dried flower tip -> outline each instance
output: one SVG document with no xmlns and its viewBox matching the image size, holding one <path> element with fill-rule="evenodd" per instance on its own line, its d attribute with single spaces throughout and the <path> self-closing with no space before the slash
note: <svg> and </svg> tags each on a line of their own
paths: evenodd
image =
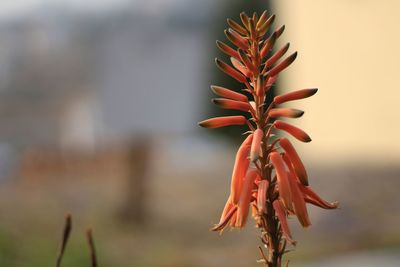
<svg viewBox="0 0 400 267">
<path fill-rule="evenodd" d="M 300 141 L 305 142 L 310 142 L 311 140 L 310 136 L 302 130 L 292 125 L 280 120 L 278 120 L 274 122 L 274 127 L 277 129 L 282 130 L 287 132 L 293 136 Z"/>
<path fill-rule="evenodd" d="M 222 108 L 226 109 L 230 109 L 244 111 L 246 112 L 250 110 L 250 107 L 249 103 L 245 102 L 232 100 L 228 99 L 220 98 L 211 99 L 213 100 L 211 101 L 216 105 Z"/>
<path fill-rule="evenodd" d="M 216 43 L 217 47 L 224 53 L 230 56 L 235 58 L 239 58 L 239 56 L 238 52 L 229 46 L 222 42 L 217 40 Z"/>
<path fill-rule="evenodd" d="M 256 161 L 259 157 L 261 149 L 261 144 L 264 134 L 263 130 L 261 129 L 256 129 L 254 133 L 254 135 L 251 147 L 250 154 L 250 161 L 252 162 Z"/>
<path fill-rule="evenodd" d="M 218 117 L 212 118 L 199 122 L 199 126 L 207 128 L 218 128 L 233 125 L 242 125 L 246 124 L 247 120 L 244 116 L 226 116 L 222 117 Z"/>
<path fill-rule="evenodd" d="M 292 196 L 290 188 L 290 186 L 287 174 L 285 167 L 284 162 L 281 156 L 278 152 L 272 152 L 270 155 L 270 159 L 273 166 L 274 166 L 277 178 L 279 194 L 284 204 L 287 209 L 292 210 Z"/>
<path fill-rule="evenodd" d="M 217 95 L 230 99 L 244 102 L 248 102 L 248 97 L 242 94 L 231 90 L 223 87 L 219 86 L 212 85 L 211 88 L 212 91 Z"/>
<path fill-rule="evenodd" d="M 249 47 L 248 41 L 239 34 L 233 30 L 231 29 L 227 29 L 229 30 L 225 30 L 224 32 L 227 37 L 233 44 L 242 49 L 248 49 Z"/>
<path fill-rule="evenodd" d="M 243 184 L 243 180 L 246 175 L 249 165 L 248 155 L 249 153 L 253 138 L 253 134 L 250 134 L 243 142 L 239 148 L 235 160 L 235 164 L 233 170 L 231 182 L 231 200 L 233 204 L 238 204 Z"/>
<path fill-rule="evenodd" d="M 228 25 L 234 30 L 242 35 L 246 36 L 247 34 L 247 32 L 245 28 L 244 28 L 236 22 L 228 18 L 227 21 Z"/>
<path fill-rule="evenodd" d="M 279 38 L 281 36 L 285 29 L 285 25 L 282 25 L 281 27 L 274 31 L 277 33 L 277 38 Z"/>
<path fill-rule="evenodd" d="M 252 194 L 253 185 L 255 180 L 257 176 L 257 171 L 256 169 L 252 169 L 247 172 L 243 185 L 242 190 L 238 204 L 237 218 L 236 223 L 236 227 L 241 228 L 245 226 L 248 215 L 250 202 Z"/>
<path fill-rule="evenodd" d="M 242 83 L 245 83 L 246 81 L 246 77 L 242 74 L 227 64 L 222 61 L 218 59 L 215 59 L 216 65 L 224 72 L 238 81 Z"/>
<path fill-rule="evenodd" d="M 304 89 L 291 92 L 281 95 L 277 96 L 274 98 L 274 102 L 275 104 L 279 104 L 284 103 L 290 101 L 302 99 L 310 97 L 317 93 L 318 89 L 317 88 L 314 88 L 310 89 Z"/>
<path fill-rule="evenodd" d="M 258 185 L 257 204 L 258 210 L 261 214 L 265 214 L 267 210 L 266 209 L 266 202 L 269 184 L 268 180 L 261 180 L 259 184 Z"/>
<path fill-rule="evenodd" d="M 297 109 L 285 108 L 274 108 L 269 111 L 268 115 L 273 118 L 284 117 L 293 118 L 297 118 L 301 117 L 304 113 L 305 112 Z"/>
<path fill-rule="evenodd" d="M 293 146 L 290 141 L 286 138 L 280 138 L 279 142 L 281 146 L 284 150 L 294 169 L 297 176 L 303 185 L 308 185 L 308 176 L 305 168 L 298 154 Z M 288 167 L 290 170 L 291 166 L 287 161 Z"/>
<path fill-rule="evenodd" d="M 268 75 L 271 77 L 276 75 L 286 68 L 295 60 L 297 56 L 297 52 L 294 52 L 293 54 L 288 57 L 280 63 L 270 70 L 267 74 Z"/>
</svg>

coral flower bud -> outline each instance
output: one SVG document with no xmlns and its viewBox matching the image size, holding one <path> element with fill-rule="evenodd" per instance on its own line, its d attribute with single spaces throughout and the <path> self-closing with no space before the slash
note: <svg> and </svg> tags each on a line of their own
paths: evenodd
<svg viewBox="0 0 400 267">
<path fill-rule="evenodd" d="M 287 174 L 284 164 L 284 162 L 281 156 L 278 152 L 272 152 L 270 155 L 270 159 L 273 166 L 274 166 L 277 178 L 279 194 L 281 198 L 287 209 L 292 210 L 292 196 L 290 188 L 290 186 Z"/>
<path fill-rule="evenodd" d="M 256 25 L 256 27 L 258 30 L 261 26 L 262 25 L 266 22 L 268 18 L 268 14 L 267 11 L 264 11 L 261 15 Z"/>
<path fill-rule="evenodd" d="M 304 89 L 291 92 L 281 95 L 275 97 L 273 102 L 277 104 L 279 104 L 290 101 L 297 100 L 310 97 L 314 95 L 318 90 L 317 88 L 314 88 L 310 89 Z"/>
<path fill-rule="evenodd" d="M 240 58 L 243 63 L 246 67 L 248 69 L 252 72 L 255 72 L 256 70 L 256 69 L 253 64 L 249 57 L 247 55 L 244 50 L 239 49 L 238 52 L 240 56 Z"/>
<path fill-rule="evenodd" d="M 288 50 L 290 46 L 290 43 L 288 43 L 280 49 L 271 56 L 265 63 L 265 68 L 269 68 L 270 67 L 278 61 Z"/>
<path fill-rule="evenodd" d="M 245 12 L 241 12 L 240 15 L 241 20 L 243 25 L 245 26 L 247 30 L 250 30 L 250 22 L 249 18 L 246 14 Z"/>
<path fill-rule="evenodd" d="M 281 36 L 285 29 L 285 25 L 283 25 L 276 30 L 275 31 L 277 34 L 277 38 L 279 38 Z"/>
<path fill-rule="evenodd" d="M 288 225 L 286 213 L 283 205 L 279 200 L 275 200 L 273 203 L 273 207 L 280 222 L 282 229 L 283 233 L 285 237 L 289 242 L 293 244 L 295 243 L 292 239 L 292 237 L 290 229 Z"/>
<path fill-rule="evenodd" d="M 259 75 L 257 79 L 255 87 L 256 95 L 262 97 L 263 97 L 265 92 L 264 91 L 264 80 L 262 76 L 263 75 Z"/>
<path fill-rule="evenodd" d="M 238 52 L 229 46 L 222 42 L 217 40 L 216 43 L 217 47 L 224 53 L 232 57 L 239 59 L 239 55 Z"/>
<path fill-rule="evenodd" d="M 249 165 L 248 155 L 250 150 L 250 148 L 253 138 L 253 134 L 250 134 L 244 141 L 241 145 L 236 155 L 235 164 L 233 170 L 231 182 L 231 200 L 233 204 L 238 204 L 240 196 L 243 184 L 243 180 L 246 175 Z"/>
<path fill-rule="evenodd" d="M 247 35 L 247 32 L 245 28 L 244 28 L 236 22 L 228 18 L 227 21 L 228 25 L 234 30 L 242 35 Z"/>
<path fill-rule="evenodd" d="M 264 134 L 263 130 L 259 129 L 256 129 L 254 133 L 254 135 L 251 147 L 250 154 L 250 161 L 252 162 L 256 161 L 259 157 L 261 148 L 261 144 Z"/>
<path fill-rule="evenodd" d="M 306 202 L 325 209 L 336 209 L 338 206 L 338 202 L 336 202 L 330 203 L 324 200 L 317 194 L 308 186 L 306 186 L 300 185 L 299 187 L 303 194 Z"/>
<path fill-rule="evenodd" d="M 244 180 L 243 186 L 241 191 L 240 198 L 238 204 L 237 218 L 236 223 L 236 227 L 241 228 L 245 227 L 247 216 L 248 218 L 249 207 L 252 194 L 253 185 L 255 180 L 257 176 L 257 172 L 259 172 L 255 169 L 253 169 L 248 171 Z"/>
<path fill-rule="evenodd" d="M 266 212 L 266 199 L 268 191 L 269 183 L 267 180 L 263 180 L 259 183 L 258 187 L 257 202 L 257 207 L 259 212 L 263 214 L 267 213 Z"/>
<path fill-rule="evenodd" d="M 297 109 L 285 108 L 274 108 L 269 111 L 268 115 L 273 118 L 282 117 L 294 118 L 298 118 L 302 116 L 304 113 L 305 112 Z"/>
<path fill-rule="evenodd" d="M 218 59 L 215 59 L 216 65 L 224 72 L 238 81 L 242 83 L 245 83 L 246 81 L 246 77 L 242 74 L 227 64 L 223 62 Z"/>
<path fill-rule="evenodd" d="M 299 188 L 299 184 L 295 176 L 295 173 L 291 170 L 288 174 L 290 184 L 291 188 L 293 203 L 295 213 L 300 223 L 303 227 L 307 227 L 311 225 L 305 201 L 302 193 Z"/>
<path fill-rule="evenodd" d="M 220 98 L 215 98 L 217 99 L 212 99 L 212 102 L 216 105 L 222 108 L 227 109 L 232 109 L 236 110 L 245 111 L 246 112 L 250 110 L 250 104 L 247 102 L 237 101 L 228 99 Z"/>
<path fill-rule="evenodd" d="M 209 230 L 213 231 L 222 231 L 234 217 L 236 217 L 237 206 L 231 205 L 230 205 L 226 212 L 221 218 L 220 222 L 218 224 L 214 225 L 214 227 Z"/>
<path fill-rule="evenodd" d="M 211 128 L 218 128 L 233 125 L 242 125 L 246 124 L 247 119 L 243 116 L 226 116 L 222 117 L 217 117 L 208 119 L 198 123 L 200 127 Z"/>
<path fill-rule="evenodd" d="M 223 97 L 230 99 L 244 102 L 248 102 L 248 97 L 242 94 L 231 90 L 223 87 L 217 86 L 212 85 L 211 88 L 212 91 L 216 94 Z"/>
<path fill-rule="evenodd" d="M 251 77 L 252 74 L 250 70 L 244 65 L 240 61 L 233 57 L 230 58 L 230 59 L 233 66 L 243 74 L 247 77 Z"/>
<path fill-rule="evenodd" d="M 297 52 L 294 52 L 293 54 L 288 57 L 280 63 L 270 70 L 267 74 L 271 77 L 275 76 L 276 75 L 282 71 L 286 68 L 295 60 L 297 56 Z"/>
<path fill-rule="evenodd" d="M 266 34 L 268 30 L 273 23 L 275 19 L 275 15 L 270 16 L 264 23 L 263 23 L 259 25 L 257 25 L 257 29 L 260 35 L 262 35 Z"/>
<path fill-rule="evenodd" d="M 278 120 L 274 122 L 274 127 L 277 129 L 282 130 L 287 132 L 293 136 L 300 141 L 305 142 L 310 142 L 311 140 L 310 136 L 302 130 L 292 125 L 280 120 Z"/>
<path fill-rule="evenodd" d="M 224 32 L 227 37 L 233 44 L 242 49 L 247 50 L 249 47 L 249 45 L 246 39 L 239 35 L 238 33 L 231 29 L 227 29 L 229 30 L 225 30 Z"/>
<path fill-rule="evenodd" d="M 265 42 L 263 46 L 260 51 L 260 57 L 263 58 L 265 57 L 272 48 L 274 45 L 277 39 L 277 34 L 275 33 L 273 33 Z"/>
<path fill-rule="evenodd" d="M 305 168 L 298 154 L 293 146 L 290 141 L 286 138 L 280 138 L 279 142 L 281 146 L 285 151 L 287 156 L 290 161 L 291 162 L 287 162 L 289 170 L 291 167 L 291 163 L 297 176 L 303 185 L 308 185 L 308 176 Z"/>
</svg>

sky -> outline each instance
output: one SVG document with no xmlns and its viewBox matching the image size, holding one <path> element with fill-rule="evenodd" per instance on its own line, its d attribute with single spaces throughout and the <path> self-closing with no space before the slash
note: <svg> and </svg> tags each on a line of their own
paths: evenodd
<svg viewBox="0 0 400 267">
<path fill-rule="evenodd" d="M 135 9 L 145 12 L 155 14 L 159 12 L 163 12 L 171 8 L 176 7 L 181 4 L 195 3 L 195 0 L 84 0 L 86 1 L 78 0 L 2 0 L 0 3 L 0 17 L 5 18 L 22 16 L 36 9 L 49 6 L 60 6 L 72 9 L 76 9 L 82 11 L 103 11 L 122 7 L 126 5 L 130 5 Z"/>
</svg>

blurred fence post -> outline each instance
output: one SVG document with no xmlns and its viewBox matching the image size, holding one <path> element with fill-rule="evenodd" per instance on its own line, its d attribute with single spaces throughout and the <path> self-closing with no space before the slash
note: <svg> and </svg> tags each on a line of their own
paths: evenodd
<svg viewBox="0 0 400 267">
<path fill-rule="evenodd" d="M 127 150 L 127 169 L 125 194 L 123 206 L 121 212 L 121 218 L 125 223 L 143 224 L 146 220 L 147 216 L 146 211 L 147 191 L 149 179 L 149 167 L 151 143 L 149 137 L 140 137 L 129 143 Z"/>
</svg>

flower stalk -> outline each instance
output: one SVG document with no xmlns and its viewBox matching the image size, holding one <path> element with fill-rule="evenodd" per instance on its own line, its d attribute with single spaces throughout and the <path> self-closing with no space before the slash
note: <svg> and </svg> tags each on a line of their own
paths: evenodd
<svg viewBox="0 0 400 267">
<path fill-rule="evenodd" d="M 246 89 L 237 91 L 219 86 L 211 86 L 212 91 L 221 98 L 213 99 L 213 103 L 222 108 L 247 113 L 248 119 L 243 115 L 212 118 L 199 123 L 200 126 L 207 128 L 216 128 L 234 125 L 247 125 L 249 130 L 237 153 L 232 175 L 230 195 L 222 213 L 219 223 L 211 229 L 221 233 L 226 227 L 241 228 L 245 226 L 250 209 L 256 225 L 261 231 L 261 241 L 267 249 L 266 254 L 260 246 L 263 265 L 267 267 L 281 267 L 287 244 L 295 245 L 287 220 L 288 216 L 295 215 L 303 228 L 311 225 L 307 210 L 306 202 L 325 209 L 336 209 L 338 204 L 325 201 L 310 188 L 307 173 L 303 163 L 291 142 L 286 137 L 277 137 L 274 133 L 285 132 L 301 142 L 311 142 L 310 136 L 301 129 L 279 118 L 299 118 L 305 113 L 298 109 L 278 107 L 280 104 L 310 97 L 316 93 L 317 89 L 303 89 L 276 96 L 271 103 L 266 103 L 266 96 L 273 87 L 282 71 L 291 65 L 297 56 L 297 51 L 282 60 L 289 48 L 289 43 L 274 52 L 274 45 L 284 30 L 284 25 L 268 35 L 276 15 L 270 15 L 265 11 L 259 16 L 255 13 L 250 17 L 244 13 L 240 14 L 241 24 L 228 18 L 229 28 L 224 32 L 233 47 L 218 40 L 216 46 L 230 58 L 232 66 L 218 59 L 215 60 L 217 67 L 243 85 Z"/>
</svg>

